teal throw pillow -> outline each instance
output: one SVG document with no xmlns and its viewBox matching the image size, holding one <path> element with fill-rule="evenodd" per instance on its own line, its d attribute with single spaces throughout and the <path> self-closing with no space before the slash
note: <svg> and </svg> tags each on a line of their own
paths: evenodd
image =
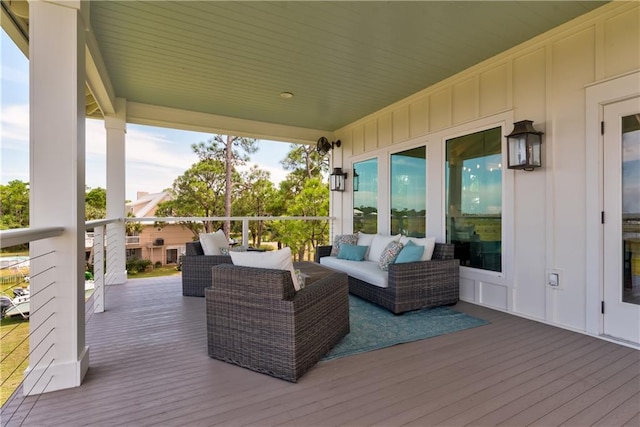
<svg viewBox="0 0 640 427">
<path fill-rule="evenodd" d="M 356 261 L 363 261 L 365 255 L 368 248 L 367 246 L 360 246 L 351 244 L 347 244 L 343 243 L 340 248 L 337 258 L 340 259 Z"/>
<path fill-rule="evenodd" d="M 412 241 L 408 241 L 404 246 L 395 260 L 395 263 L 407 263 L 420 261 L 424 252 L 425 247 L 414 244 Z"/>
</svg>

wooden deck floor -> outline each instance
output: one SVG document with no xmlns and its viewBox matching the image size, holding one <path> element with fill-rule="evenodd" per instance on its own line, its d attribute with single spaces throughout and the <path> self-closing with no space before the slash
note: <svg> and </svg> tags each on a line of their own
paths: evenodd
<svg viewBox="0 0 640 427">
<path fill-rule="evenodd" d="M 319 426 L 402 425 L 426 426 L 499 425 L 640 426 L 640 351 L 462 302 L 454 308 L 492 322 L 486 326 L 318 364 L 295 385 L 208 358 L 206 347 L 204 298 L 181 297 L 180 277 L 167 278 L 130 280 L 128 284 L 108 288 L 106 313 L 93 315 L 86 328 L 92 364 L 82 387 L 25 398 L 16 397 L 3 408 L 1 424 L 33 426 L 142 426 L 259 425 Z"/>
</svg>

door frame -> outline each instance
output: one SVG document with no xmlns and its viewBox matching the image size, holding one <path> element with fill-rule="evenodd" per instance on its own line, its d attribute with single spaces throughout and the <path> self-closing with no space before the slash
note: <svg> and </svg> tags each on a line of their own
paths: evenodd
<svg viewBox="0 0 640 427">
<path fill-rule="evenodd" d="M 586 217 L 586 290 L 585 329 L 587 333 L 602 336 L 604 331 L 604 318 L 601 312 L 601 303 L 604 298 L 604 228 L 601 222 L 601 213 L 604 209 L 604 182 L 603 157 L 604 137 L 601 133 L 601 123 L 604 118 L 604 107 L 609 104 L 640 96 L 640 70 L 595 83 L 586 87 L 586 125 L 585 132 L 586 146 L 586 189 L 593 189 L 598 191 L 587 191 L 585 207 Z"/>
</svg>

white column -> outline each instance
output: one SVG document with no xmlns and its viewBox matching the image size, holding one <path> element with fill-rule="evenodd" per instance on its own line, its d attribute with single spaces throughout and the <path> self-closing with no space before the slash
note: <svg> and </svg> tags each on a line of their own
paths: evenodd
<svg viewBox="0 0 640 427">
<path fill-rule="evenodd" d="M 105 123 L 107 143 L 106 149 L 107 159 L 106 165 L 107 185 L 106 191 L 107 215 L 108 219 L 125 217 L 126 178 L 125 169 L 126 100 L 118 97 L 115 104 L 116 110 L 114 114 L 105 116 Z M 107 244 L 105 284 L 109 285 L 125 283 L 127 279 L 126 268 L 126 254 L 125 223 L 121 222 L 107 224 L 106 244 Z"/>
<path fill-rule="evenodd" d="M 24 394 L 34 394 L 79 386 L 88 368 L 89 350 L 85 343 L 84 282 L 85 107 L 84 103 L 85 71 L 85 26 L 82 19 L 80 2 L 68 2 L 63 5 L 42 1 L 30 2 L 30 41 L 29 45 L 30 89 L 30 227 L 63 226 L 65 230 L 62 236 L 33 242 L 30 246 L 31 303 L 29 368 L 25 371 Z"/>
</svg>

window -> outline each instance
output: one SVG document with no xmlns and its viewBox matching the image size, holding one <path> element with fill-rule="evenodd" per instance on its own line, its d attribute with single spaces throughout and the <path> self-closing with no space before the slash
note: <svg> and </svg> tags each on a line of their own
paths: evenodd
<svg viewBox="0 0 640 427">
<path fill-rule="evenodd" d="M 499 127 L 447 140 L 446 147 L 446 226 L 447 242 L 455 244 L 455 255 L 463 265 L 486 270 L 501 271 L 502 231 L 501 227 L 502 213 L 502 178 L 501 129 Z"/>
<path fill-rule="evenodd" d="M 377 233 L 378 197 L 378 160 L 375 158 L 353 164 L 354 173 L 353 210 L 353 233 L 360 231 L 366 233 L 373 234 Z M 355 187 L 356 179 L 358 184 L 357 191 Z"/>
<path fill-rule="evenodd" d="M 426 147 L 422 146 L 391 155 L 391 169 L 390 173 L 391 189 L 391 234 L 401 234 L 413 237 L 426 237 Z"/>
</svg>

